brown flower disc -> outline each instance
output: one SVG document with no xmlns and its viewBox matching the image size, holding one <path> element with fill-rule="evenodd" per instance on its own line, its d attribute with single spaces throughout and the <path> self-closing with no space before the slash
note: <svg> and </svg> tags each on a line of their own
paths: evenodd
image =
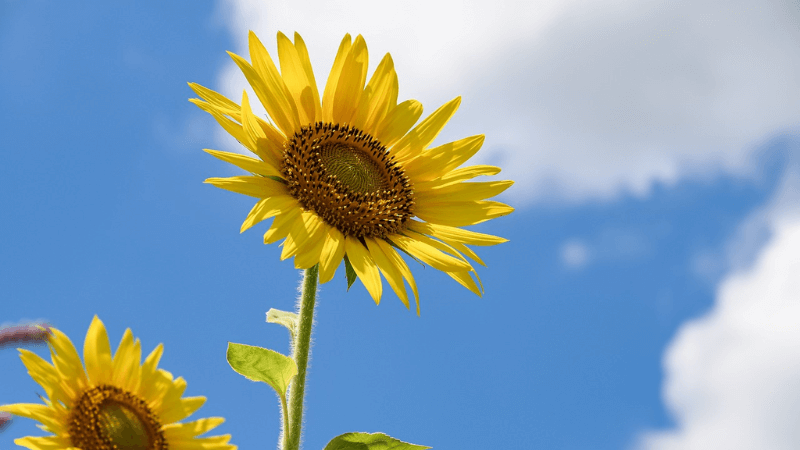
<svg viewBox="0 0 800 450">
<path fill-rule="evenodd" d="M 69 419 L 69 434 L 73 446 L 85 450 L 167 450 L 168 446 L 157 418 L 142 399 L 115 386 L 101 385 L 84 392 L 74 407 Z"/>
<path fill-rule="evenodd" d="M 388 153 L 387 149 L 371 136 L 355 128 L 343 125 L 319 122 L 303 128 L 285 143 L 282 174 L 286 180 L 290 194 L 298 200 L 305 209 L 313 211 L 327 223 L 340 231 L 346 236 L 384 238 L 403 229 L 405 222 L 413 216 L 414 201 L 411 183 L 401 168 Z"/>
</svg>

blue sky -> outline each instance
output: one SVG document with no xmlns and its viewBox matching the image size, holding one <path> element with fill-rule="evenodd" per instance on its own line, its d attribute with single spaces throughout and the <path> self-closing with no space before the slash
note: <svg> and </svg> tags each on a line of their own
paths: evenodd
<svg viewBox="0 0 800 450">
<path fill-rule="evenodd" d="M 206 177 L 234 175 L 234 170 L 201 151 L 204 147 L 239 152 L 212 119 L 188 102 L 191 80 L 238 98 L 245 83 L 224 51 L 243 53 L 247 29 L 254 29 L 272 52 L 275 32 L 300 32 L 308 44 L 319 84 L 326 78 L 336 46 L 345 32 L 365 35 L 373 66 L 387 50 L 395 57 L 402 98 L 418 98 L 429 112 L 456 95 L 463 95 L 462 107 L 438 141 L 485 133 L 488 139 L 477 161 L 497 163 L 516 184 L 503 199 L 518 209 L 516 213 L 472 228 L 509 238 L 510 243 L 477 250 L 489 267 L 478 269 L 487 293 L 479 299 L 434 269 L 412 268 L 421 290 L 421 318 L 390 294 L 377 307 L 359 283 L 346 293 L 343 273 L 321 288 L 306 407 L 305 449 L 322 448 L 333 436 L 350 431 L 377 431 L 439 449 L 533 448 L 598 449 L 790 448 L 800 439 L 787 419 L 800 408 L 800 286 L 798 282 L 800 99 L 800 15 L 796 3 L 781 1 L 697 2 L 505 2 L 493 7 L 474 2 L 458 9 L 446 3 L 404 3 L 389 11 L 367 2 L 261 2 L 238 0 L 159 6 L 5 0 L 0 5 L 1 210 L 0 325 L 43 319 L 67 333 L 80 348 L 92 316 L 97 313 L 107 326 L 114 347 L 129 326 L 148 352 L 162 341 L 166 349 L 160 366 L 188 380 L 187 394 L 209 397 L 197 417 L 224 416 L 227 422 L 217 429 L 242 449 L 272 447 L 279 437 L 278 401 L 268 386 L 249 382 L 232 371 L 223 358 L 228 340 L 288 352 L 285 329 L 263 322 L 268 308 L 292 309 L 299 275 L 289 262 L 279 262 L 280 247 L 262 245 L 263 225 L 241 235 L 237 232 L 253 201 L 201 183 Z M 37 402 L 41 388 L 29 379 L 14 349 L 0 349 L 0 403 Z M 14 437 L 42 434 L 30 420 L 18 419 L 0 434 L 0 449 L 13 448 Z"/>
</svg>

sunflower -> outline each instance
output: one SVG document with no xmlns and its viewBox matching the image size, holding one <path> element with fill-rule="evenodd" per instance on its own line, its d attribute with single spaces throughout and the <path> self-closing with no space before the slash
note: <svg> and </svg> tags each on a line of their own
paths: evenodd
<svg viewBox="0 0 800 450">
<path fill-rule="evenodd" d="M 42 422 L 41 428 L 55 434 L 47 437 L 25 437 L 14 441 L 17 445 L 36 450 L 187 450 L 191 449 L 224 450 L 236 450 L 236 446 L 228 444 L 230 435 L 197 438 L 223 422 L 223 418 L 206 418 L 186 423 L 178 423 L 203 405 L 205 397 L 182 397 L 187 383 L 180 377 L 174 380 L 170 373 L 156 367 L 164 349 L 160 343 L 141 365 L 141 343 L 134 339 L 130 329 L 126 330 L 113 358 L 104 324 L 95 316 L 89 328 L 84 345 L 85 371 L 77 351 L 68 337 L 56 328 L 50 328 L 52 335 L 49 341 L 53 365 L 26 349 L 19 349 L 21 358 L 33 379 L 43 387 L 48 397 L 43 404 L 16 404 L 0 406 L 0 410 Z"/>
<path fill-rule="evenodd" d="M 263 238 L 266 244 L 283 239 L 281 259 L 293 257 L 295 268 L 306 269 L 318 264 L 320 283 L 329 282 L 343 259 L 350 265 L 377 304 L 382 296 L 381 273 L 406 307 L 410 307 L 404 279 L 413 290 L 419 314 L 419 296 L 414 278 L 399 251 L 444 272 L 480 297 L 482 288 L 470 260 L 484 264 L 467 245 L 487 246 L 507 242 L 502 238 L 460 228 L 508 214 L 514 209 L 500 202 L 487 200 L 513 185 L 512 181 L 466 182 L 476 177 L 500 173 L 500 169 L 486 164 L 458 168 L 480 149 L 485 136 L 479 135 L 428 148 L 460 105 L 460 96 L 445 104 L 417 124 L 423 107 L 416 99 L 397 103 L 398 81 L 391 56 L 386 54 L 367 83 L 368 55 L 366 44 L 360 34 L 354 41 L 346 34 L 340 45 L 324 91 L 320 97 L 304 40 L 295 32 L 294 42 L 278 32 L 279 71 L 260 40 L 250 31 L 249 38 L 250 61 L 229 52 L 269 115 L 269 122 L 254 115 L 245 90 L 240 105 L 214 91 L 194 83 L 188 83 L 201 99 L 190 100 L 215 118 L 226 130 L 258 158 L 214 150 L 205 150 L 216 157 L 244 169 L 252 175 L 206 179 L 212 185 L 259 199 L 241 226 L 242 232 L 264 219 L 275 217 Z"/>
</svg>

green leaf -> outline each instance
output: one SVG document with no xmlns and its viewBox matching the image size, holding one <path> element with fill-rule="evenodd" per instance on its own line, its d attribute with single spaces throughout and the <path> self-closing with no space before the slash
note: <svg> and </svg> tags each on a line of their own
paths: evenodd
<svg viewBox="0 0 800 450">
<path fill-rule="evenodd" d="M 295 361 L 291 358 L 274 351 L 265 348 L 229 342 L 227 352 L 227 360 L 234 371 L 253 381 L 263 381 L 275 389 L 281 397 L 285 396 L 289 384 L 298 371 Z"/>
<path fill-rule="evenodd" d="M 357 275 L 352 266 L 346 254 L 344 258 L 347 282 L 347 289 L 348 291 L 357 278 Z"/>
<path fill-rule="evenodd" d="M 279 324 L 285 326 L 290 332 L 292 342 L 294 342 L 297 328 L 298 316 L 296 313 L 288 312 L 271 308 L 267 313 L 266 322 Z"/>
<path fill-rule="evenodd" d="M 403 442 L 382 433 L 366 433 L 355 432 L 351 433 L 346 433 L 336 437 L 327 444 L 324 450 L 420 450 L 429 449 L 432 447 L 421 446 Z"/>
</svg>

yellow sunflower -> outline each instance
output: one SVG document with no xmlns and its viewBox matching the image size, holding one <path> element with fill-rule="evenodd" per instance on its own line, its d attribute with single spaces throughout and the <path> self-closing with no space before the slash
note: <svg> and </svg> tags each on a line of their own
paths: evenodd
<svg viewBox="0 0 800 450">
<path fill-rule="evenodd" d="M 84 345 L 85 371 L 74 345 L 65 334 L 53 327 L 49 342 L 53 365 L 28 350 L 19 349 L 21 358 L 33 379 L 43 387 L 48 397 L 43 404 L 16 404 L 0 406 L 0 410 L 42 422 L 41 428 L 55 435 L 44 437 L 26 437 L 15 440 L 16 445 L 35 450 L 236 450 L 236 446 L 228 444 L 231 435 L 197 438 L 223 422 L 223 418 L 206 418 L 186 423 L 179 423 L 203 405 L 205 397 L 182 397 L 187 383 L 180 377 L 174 380 L 170 372 L 156 368 L 164 348 L 160 343 L 141 365 L 141 346 L 138 339 L 134 340 L 131 330 L 126 330 L 113 358 L 104 324 L 95 316 L 89 328 Z"/>
<path fill-rule="evenodd" d="M 458 168 L 477 152 L 485 139 L 481 134 L 431 148 L 429 146 L 460 105 L 460 97 L 448 102 L 417 124 L 423 107 L 416 99 L 397 103 L 398 81 L 391 56 L 386 54 L 367 83 L 368 53 L 364 38 L 345 36 L 341 43 L 325 87 L 320 97 L 304 40 L 296 33 L 294 43 L 281 33 L 277 33 L 280 72 L 260 40 L 251 32 L 249 36 L 250 61 L 229 52 L 269 115 L 269 122 L 254 115 L 246 91 L 239 105 L 216 92 L 194 83 L 189 84 L 202 99 L 189 100 L 213 116 L 229 133 L 259 158 L 214 150 L 205 150 L 214 156 L 242 168 L 253 175 L 206 179 L 217 187 L 259 198 L 242 225 L 241 232 L 268 218 L 275 217 L 263 240 L 269 244 L 284 238 L 281 259 L 294 257 L 295 268 L 306 269 L 318 264 L 321 284 L 331 280 L 342 259 L 346 259 L 377 304 L 382 296 L 381 273 L 404 304 L 409 307 L 404 278 L 414 292 L 419 314 L 419 297 L 414 278 L 398 250 L 445 273 L 479 296 L 483 290 L 469 259 L 484 264 L 467 245 L 487 246 L 507 242 L 502 238 L 459 228 L 508 214 L 514 209 L 500 202 L 486 200 L 511 186 L 513 181 L 465 182 L 476 177 L 500 173 L 499 167 L 481 165 Z"/>
</svg>

